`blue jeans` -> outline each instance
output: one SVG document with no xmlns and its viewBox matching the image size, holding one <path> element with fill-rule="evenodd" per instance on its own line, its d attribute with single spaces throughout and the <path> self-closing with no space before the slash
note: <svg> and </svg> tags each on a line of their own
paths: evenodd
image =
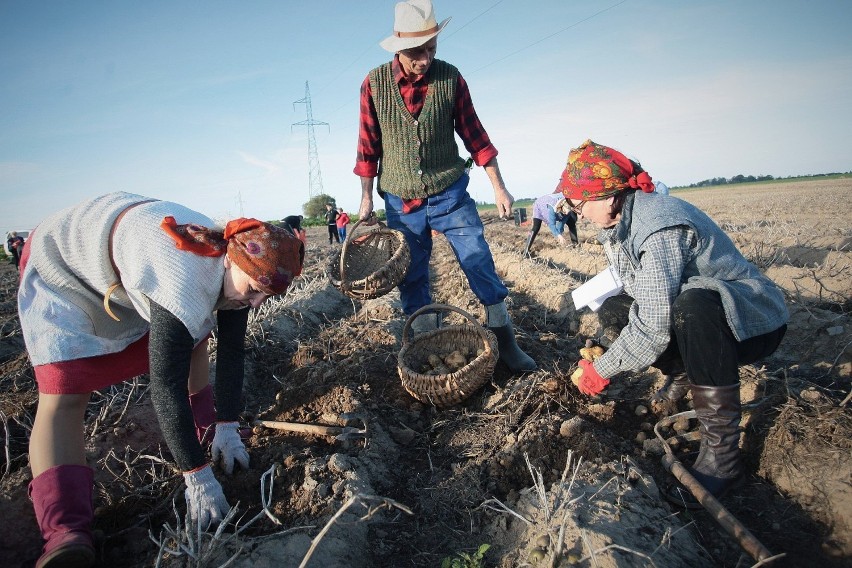
<svg viewBox="0 0 852 568">
<path fill-rule="evenodd" d="M 559 237 L 563 233 L 566 223 L 568 226 L 571 240 L 574 244 L 578 244 L 578 236 L 576 224 L 577 218 L 577 214 L 572 212 L 567 215 L 557 215 L 553 209 L 548 208 L 548 218 L 547 220 L 549 228 L 554 237 Z"/>
<path fill-rule="evenodd" d="M 467 192 L 469 177 L 465 174 L 441 193 L 428 197 L 420 208 L 407 214 L 402 214 L 402 198 L 386 192 L 384 197 L 388 227 L 401 231 L 405 237 L 411 253 L 411 264 L 404 280 L 399 286 L 403 310 L 407 316 L 432 302 L 429 284 L 429 262 L 433 244 L 431 230 L 439 231 L 445 235 L 468 281 L 472 291 L 484 306 L 502 303 L 509 291 L 497 275 L 492 255 L 484 237 L 484 228 L 474 201 Z"/>
<path fill-rule="evenodd" d="M 547 223 L 550 230 L 554 237 L 557 237 L 561 235 L 564 229 L 565 224 L 560 214 L 559 219 L 552 208 L 548 207 L 548 216 Z"/>
<path fill-rule="evenodd" d="M 344 241 L 346 237 L 346 228 L 345 226 L 343 227 L 339 227 L 337 230 L 341 241 Z"/>
</svg>

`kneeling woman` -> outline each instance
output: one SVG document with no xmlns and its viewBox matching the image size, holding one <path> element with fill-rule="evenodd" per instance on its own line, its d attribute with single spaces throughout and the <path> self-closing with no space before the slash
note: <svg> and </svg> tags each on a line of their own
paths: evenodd
<svg viewBox="0 0 852 568">
<path fill-rule="evenodd" d="M 212 219 L 177 204 L 126 193 L 111 193 L 56 213 L 38 226 L 24 248 L 18 301 L 21 325 L 39 388 L 39 402 L 30 442 L 30 461 L 33 479 L 28 489 L 45 543 L 43 554 L 35 566 L 89 566 L 95 561 L 91 530 L 93 518 L 93 470 L 87 466 L 84 450 L 84 414 L 92 392 L 144 373 L 149 373 L 152 401 L 165 440 L 185 477 L 188 512 L 204 527 L 221 519 L 229 507 L 200 442 L 212 429 L 212 455 L 230 475 L 236 463 L 248 468 L 248 454 L 239 436 L 237 423 L 244 371 L 244 343 L 249 307 L 258 307 L 267 297 L 283 293 L 301 270 L 305 248 L 289 231 L 252 219 L 231 220 L 223 230 L 214 230 Z M 215 390 L 216 410 L 209 381 L 208 337 L 217 324 L 218 332 Z"/>
<path fill-rule="evenodd" d="M 738 366 L 763 358 L 775 351 L 785 333 L 788 314 L 782 294 L 777 286 L 742 256 L 728 236 L 703 212 L 683 200 L 655 192 L 651 177 L 638 164 L 611 148 L 588 141 L 570 152 L 559 186 L 574 212 L 601 228 L 598 239 L 603 245 L 608 260 L 623 281 L 625 293 L 605 300 L 598 313 L 603 326 L 614 325 L 620 332 L 608 351 L 594 363 L 581 361 L 580 391 L 591 396 L 602 391 L 616 374 L 655 366 L 666 374 L 684 376 L 687 387 L 673 388 L 672 399 L 691 391 L 701 433 L 700 450 L 690 472 L 716 497 L 741 481 L 743 470 L 739 456 L 739 426 L 741 415 Z M 684 488 L 674 488 L 668 496 L 676 503 L 689 507 L 701 507 Z"/>
</svg>

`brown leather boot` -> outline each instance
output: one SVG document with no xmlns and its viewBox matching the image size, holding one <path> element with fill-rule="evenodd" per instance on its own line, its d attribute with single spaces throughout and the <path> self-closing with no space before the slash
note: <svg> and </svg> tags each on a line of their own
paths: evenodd
<svg viewBox="0 0 852 568">
<path fill-rule="evenodd" d="M 684 398 L 690 389 L 690 382 L 686 372 L 681 372 L 673 374 L 666 375 L 666 383 L 652 396 L 652 403 L 662 403 L 664 402 L 675 403 Z"/>
<path fill-rule="evenodd" d="M 739 453 L 741 409 L 739 383 L 723 387 L 691 385 L 694 408 L 700 425 L 701 442 L 698 457 L 688 471 L 715 497 L 722 497 L 731 489 L 741 484 L 743 480 L 743 469 Z M 678 485 L 666 493 L 666 497 L 675 504 L 689 508 L 701 508 L 700 504 L 689 491 Z"/>
<path fill-rule="evenodd" d="M 45 544 L 42 555 L 35 564 L 35 568 L 88 568 L 94 565 L 95 557 L 91 528 L 94 515 L 92 498 L 93 484 L 93 470 L 87 466 L 73 465 L 60 465 L 47 470 L 33 479 L 29 486 L 28 491 Z"/>
</svg>

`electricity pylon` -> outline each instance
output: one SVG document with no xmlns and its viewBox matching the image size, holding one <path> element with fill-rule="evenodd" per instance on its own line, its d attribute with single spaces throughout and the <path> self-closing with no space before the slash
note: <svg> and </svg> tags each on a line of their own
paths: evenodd
<svg viewBox="0 0 852 568">
<path fill-rule="evenodd" d="M 323 193 L 323 188 L 321 172 L 314 130 L 314 125 L 321 125 L 330 126 L 325 122 L 317 121 L 313 119 L 310 94 L 308 82 L 306 80 L 305 89 L 305 98 L 293 102 L 295 111 L 295 105 L 301 103 L 305 103 L 307 119 L 291 125 L 291 132 L 294 126 L 308 126 L 308 149 L 309 171 L 309 198 L 312 198 Z"/>
</svg>

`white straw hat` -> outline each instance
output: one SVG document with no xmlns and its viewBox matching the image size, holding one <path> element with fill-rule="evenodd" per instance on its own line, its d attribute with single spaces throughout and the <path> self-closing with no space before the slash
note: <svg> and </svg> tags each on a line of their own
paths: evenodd
<svg viewBox="0 0 852 568">
<path fill-rule="evenodd" d="M 395 4 L 394 33 L 379 44 L 386 50 L 393 53 L 403 50 L 421 46 L 440 33 L 451 18 L 447 18 L 437 25 L 431 0 L 409 0 Z"/>
</svg>

